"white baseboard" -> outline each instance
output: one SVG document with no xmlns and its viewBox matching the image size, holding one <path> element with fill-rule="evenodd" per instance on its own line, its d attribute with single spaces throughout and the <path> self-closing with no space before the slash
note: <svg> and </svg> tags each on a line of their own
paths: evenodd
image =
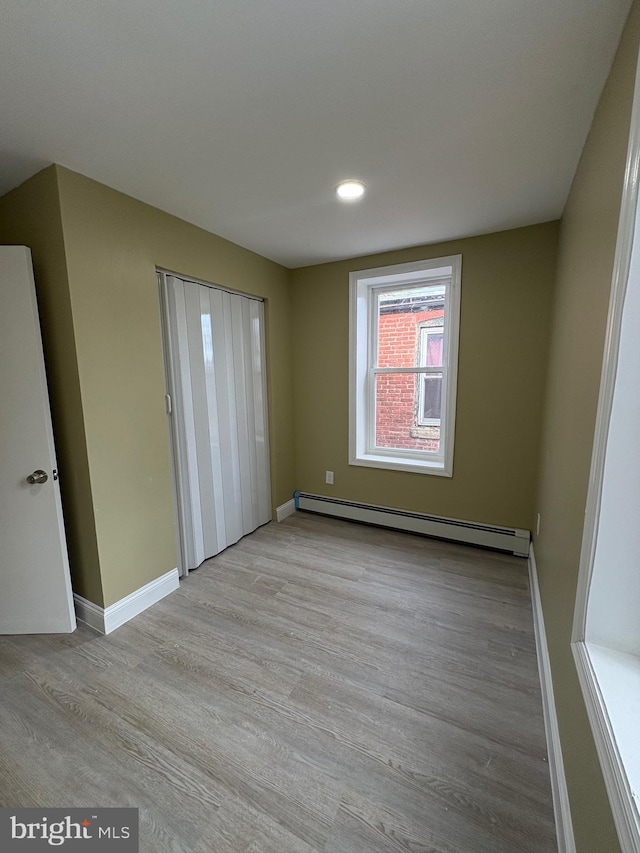
<svg viewBox="0 0 640 853">
<path fill-rule="evenodd" d="M 73 596 L 77 620 L 86 624 L 101 634 L 105 634 L 104 609 L 74 592 Z"/>
<path fill-rule="evenodd" d="M 556 829 L 558 848 L 559 853 L 576 853 L 569 799 L 564 768 L 561 743 L 554 697 L 551 667 L 546 637 L 534 550 L 531 544 L 528 562 L 536 647 L 541 688 L 544 720 Z"/>
<path fill-rule="evenodd" d="M 277 521 L 281 522 L 287 517 L 293 514 L 296 510 L 295 500 L 293 499 L 281 505 L 276 508 L 276 513 Z"/>
<path fill-rule="evenodd" d="M 296 509 L 323 515 L 404 531 L 451 541 L 460 542 L 513 553 L 518 556 L 527 557 L 529 553 L 530 535 L 529 530 L 501 527 L 480 523 L 431 515 L 311 494 L 295 492 Z"/>
<path fill-rule="evenodd" d="M 174 568 L 160 577 L 150 582 L 107 608 L 103 608 L 74 593 L 75 608 L 77 618 L 101 634 L 109 634 L 128 621 L 144 611 L 178 588 L 179 584 L 178 568 Z"/>
</svg>

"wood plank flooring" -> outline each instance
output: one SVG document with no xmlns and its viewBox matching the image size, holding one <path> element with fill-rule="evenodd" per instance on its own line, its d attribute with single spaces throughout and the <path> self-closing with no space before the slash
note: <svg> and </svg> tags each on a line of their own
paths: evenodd
<svg viewBox="0 0 640 853">
<path fill-rule="evenodd" d="M 0 804 L 10 806 L 139 806 L 142 852 L 163 853 L 550 853 L 556 846 L 526 565 L 520 558 L 299 513 L 280 524 L 269 524 L 201 566 L 171 596 L 105 638 L 82 626 L 72 636 L 0 637 Z"/>
</svg>

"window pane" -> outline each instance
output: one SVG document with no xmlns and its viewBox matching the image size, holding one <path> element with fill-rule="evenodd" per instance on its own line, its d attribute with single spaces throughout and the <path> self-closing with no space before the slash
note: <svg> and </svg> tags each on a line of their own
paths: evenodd
<svg viewBox="0 0 640 853">
<path fill-rule="evenodd" d="M 423 328 L 421 332 L 422 339 L 421 343 L 422 347 L 420 362 L 421 366 L 442 367 L 444 335 L 442 331 L 437 331 L 427 328 Z"/>
<path fill-rule="evenodd" d="M 437 375 L 422 375 L 422 391 L 420 403 L 420 418 L 422 422 L 432 423 L 435 421 L 439 426 L 441 415 L 442 379 L 442 374 Z"/>
<path fill-rule="evenodd" d="M 423 285 L 401 290 L 379 291 L 377 295 L 378 331 L 378 344 L 377 367 L 414 367 L 421 364 L 423 346 L 421 340 L 424 328 L 429 326 L 442 328 L 444 313 L 445 287 L 440 285 Z M 430 346 L 434 351 L 434 357 L 441 359 L 442 347 L 440 343 L 439 357 L 436 339 Z M 433 366 L 441 366 L 441 360 Z"/>
<path fill-rule="evenodd" d="M 424 375 L 406 373 L 404 374 L 376 374 L 376 398 L 375 443 L 376 447 L 417 450 L 436 453 L 440 452 L 440 423 L 423 424 L 419 415 L 419 407 L 422 403 L 419 392 Z M 442 375 L 435 378 L 430 377 L 430 404 L 433 408 L 435 395 L 440 398 Z"/>
</svg>

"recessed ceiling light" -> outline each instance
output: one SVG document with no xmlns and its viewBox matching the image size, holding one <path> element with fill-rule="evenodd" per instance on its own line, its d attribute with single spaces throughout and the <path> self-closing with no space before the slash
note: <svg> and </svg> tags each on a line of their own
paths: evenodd
<svg viewBox="0 0 640 853">
<path fill-rule="evenodd" d="M 340 182 L 336 188 L 336 193 L 339 198 L 344 201 L 356 201 L 363 197 L 366 190 L 366 187 L 364 183 L 355 179 L 350 179 Z"/>
</svg>

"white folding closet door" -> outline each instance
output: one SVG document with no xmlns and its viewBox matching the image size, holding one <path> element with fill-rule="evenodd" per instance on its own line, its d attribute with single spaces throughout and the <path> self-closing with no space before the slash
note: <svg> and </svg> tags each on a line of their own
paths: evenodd
<svg viewBox="0 0 640 853">
<path fill-rule="evenodd" d="M 190 570 L 271 519 L 265 383 L 264 310 L 260 301 L 167 274 L 165 291 L 168 328 L 170 372 L 173 380 L 173 429 L 183 570 Z"/>
</svg>

